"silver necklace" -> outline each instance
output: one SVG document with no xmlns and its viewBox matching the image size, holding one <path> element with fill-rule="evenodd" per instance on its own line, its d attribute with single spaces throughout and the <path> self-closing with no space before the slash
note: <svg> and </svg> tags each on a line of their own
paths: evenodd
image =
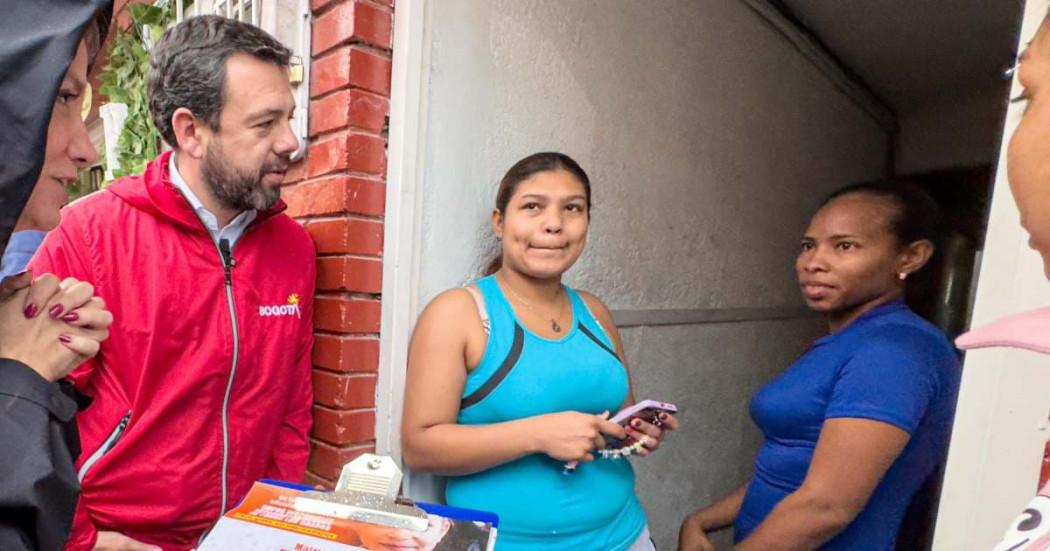
<svg viewBox="0 0 1050 551">
<path fill-rule="evenodd" d="M 547 318 L 542 314 L 536 308 L 517 293 L 508 283 L 504 281 L 504 287 L 521 303 L 540 318 Z M 556 333 L 561 333 L 562 329 L 561 325 L 557 323 L 557 318 L 560 318 L 564 310 L 564 302 L 562 302 L 555 318 L 549 318 L 551 323 L 551 329 Z"/>
</svg>

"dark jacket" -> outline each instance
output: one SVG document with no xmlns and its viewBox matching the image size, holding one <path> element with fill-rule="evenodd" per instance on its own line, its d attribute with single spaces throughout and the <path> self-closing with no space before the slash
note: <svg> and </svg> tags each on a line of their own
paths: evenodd
<svg viewBox="0 0 1050 551">
<path fill-rule="evenodd" d="M 74 416 L 78 409 L 71 386 L 66 383 L 50 383 L 27 366 L 14 360 L 0 358 L 0 551 L 28 549 L 61 550 L 69 533 L 80 488 L 73 463 L 79 454 L 79 441 Z"/>
</svg>

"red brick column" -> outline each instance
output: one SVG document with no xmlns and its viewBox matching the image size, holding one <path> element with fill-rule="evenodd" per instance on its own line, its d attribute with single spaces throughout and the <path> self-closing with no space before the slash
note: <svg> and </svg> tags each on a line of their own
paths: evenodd
<svg viewBox="0 0 1050 551">
<path fill-rule="evenodd" d="M 305 159 L 290 171 L 283 197 L 289 205 L 289 214 L 304 224 L 316 242 L 318 258 L 313 384 L 315 394 L 314 425 L 307 483 L 332 485 L 344 463 L 375 447 L 375 395 L 378 364 L 387 135 L 386 120 L 389 109 L 393 0 L 312 0 L 313 24 L 310 93 L 310 146 Z"/>
</svg>

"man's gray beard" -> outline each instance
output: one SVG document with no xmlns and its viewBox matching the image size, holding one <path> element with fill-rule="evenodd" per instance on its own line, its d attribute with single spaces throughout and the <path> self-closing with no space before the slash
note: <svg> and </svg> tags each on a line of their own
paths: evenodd
<svg viewBox="0 0 1050 551">
<path fill-rule="evenodd" d="M 247 175 L 229 164 L 219 148 L 209 144 L 201 168 L 201 176 L 218 202 L 226 208 L 237 211 L 270 209 L 280 198 L 280 187 L 266 188 L 262 183 L 262 176 L 270 170 L 269 164 L 265 164 L 257 171 Z"/>
</svg>

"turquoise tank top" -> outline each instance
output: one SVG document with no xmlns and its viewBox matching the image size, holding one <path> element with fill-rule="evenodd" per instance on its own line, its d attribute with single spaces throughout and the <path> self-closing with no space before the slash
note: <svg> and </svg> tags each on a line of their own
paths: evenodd
<svg viewBox="0 0 1050 551">
<path fill-rule="evenodd" d="M 568 410 L 597 414 L 607 410 L 614 414 L 628 397 L 627 372 L 614 351 L 614 346 L 576 292 L 566 286 L 574 318 L 565 337 L 554 341 L 534 334 L 519 321 L 493 275 L 477 281 L 490 321 L 490 334 L 481 362 L 467 377 L 458 422 L 464 425 L 490 424 Z M 544 454 L 533 454 L 479 473 L 448 478 L 445 498 L 450 505 L 496 512 L 501 517 L 496 551 L 512 551 L 538 549 L 618 551 L 626 549 L 638 538 L 646 524 L 644 511 L 634 492 L 634 472 L 628 460 L 600 459 L 580 465 L 572 474 L 563 474 L 563 464 Z"/>
</svg>

